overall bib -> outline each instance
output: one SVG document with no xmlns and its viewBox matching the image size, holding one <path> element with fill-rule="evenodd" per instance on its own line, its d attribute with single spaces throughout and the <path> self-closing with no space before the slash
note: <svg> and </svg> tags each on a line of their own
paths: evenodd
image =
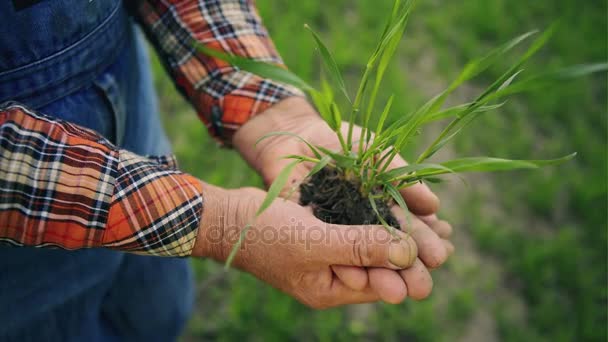
<svg viewBox="0 0 608 342">
<path fill-rule="evenodd" d="M 96 130 L 120 147 L 142 155 L 158 155 L 171 153 L 171 149 L 160 122 L 150 71 L 150 66 L 142 36 L 120 0 L 65 0 L 19 1 L 2 0 L 0 4 L 0 102 L 15 100 L 41 112 Z M 176 338 L 191 312 L 193 301 L 192 274 L 186 259 L 138 256 L 102 249 L 71 251 L 32 248 L 0 247 L 0 341 L 170 341 Z"/>
</svg>

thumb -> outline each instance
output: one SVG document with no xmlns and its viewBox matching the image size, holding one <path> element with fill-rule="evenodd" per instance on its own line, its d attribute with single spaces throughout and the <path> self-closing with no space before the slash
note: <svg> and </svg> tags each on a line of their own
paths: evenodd
<svg viewBox="0 0 608 342">
<path fill-rule="evenodd" d="M 401 269 L 410 267 L 416 259 L 418 252 L 416 244 L 410 235 L 398 230 L 392 234 L 382 226 L 374 225 L 340 225 L 328 224 L 327 229 L 328 243 L 320 245 L 321 249 L 317 254 L 325 262 L 331 265 L 341 265 L 367 267 L 385 267 L 395 269 Z"/>
</svg>

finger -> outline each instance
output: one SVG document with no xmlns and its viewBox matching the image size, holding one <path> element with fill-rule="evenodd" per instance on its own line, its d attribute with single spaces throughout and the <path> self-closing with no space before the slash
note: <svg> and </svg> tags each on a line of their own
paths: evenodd
<svg viewBox="0 0 608 342">
<path fill-rule="evenodd" d="M 430 224 L 431 229 L 437 233 L 437 235 L 444 239 L 446 239 L 450 237 L 453 231 L 453 229 L 451 225 L 447 222 L 442 220 L 436 220 Z"/>
<path fill-rule="evenodd" d="M 432 214 L 430 215 L 418 215 L 419 218 L 426 224 L 430 226 L 435 222 L 438 221 L 438 218 L 436 214 Z"/>
<path fill-rule="evenodd" d="M 415 300 L 421 300 L 429 296 L 433 287 L 433 281 L 429 271 L 424 265 L 420 259 L 417 259 L 411 268 L 398 271 L 403 280 L 404 280 L 407 287 L 409 297 Z"/>
<path fill-rule="evenodd" d="M 373 290 L 369 286 L 360 291 L 353 290 L 341 281 L 338 277 L 334 276 L 332 283 L 328 291 L 324 294 L 320 296 L 319 301 L 322 303 L 317 307 L 322 308 L 333 307 L 348 304 L 353 304 L 377 302 L 380 298 L 378 294 Z"/>
<path fill-rule="evenodd" d="M 400 192 L 404 199 L 409 209 L 416 215 L 430 215 L 438 211 L 440 203 L 439 199 L 430 189 L 425 183 L 418 183 L 414 185 L 400 190 Z M 390 163 L 389 169 L 406 166 L 408 164 L 399 155 Z"/>
<path fill-rule="evenodd" d="M 414 215 L 409 215 L 409 220 L 405 216 L 404 212 L 398 207 L 393 207 L 391 210 L 405 232 L 410 234 L 416 243 L 418 250 L 418 255 L 427 267 L 434 268 L 438 267 L 446 261 L 448 254 L 446 249 L 440 237 L 428 226 Z"/>
<path fill-rule="evenodd" d="M 368 268 L 370 286 L 384 302 L 392 304 L 398 304 L 405 300 L 408 294 L 408 289 L 403 279 L 397 271 L 384 268 Z"/>
<path fill-rule="evenodd" d="M 364 289 L 368 284 L 368 272 L 364 268 L 352 266 L 332 265 L 331 267 L 336 276 L 347 286 L 353 290 L 360 291 Z"/>
<path fill-rule="evenodd" d="M 322 243 L 311 244 L 313 255 L 317 257 L 319 261 L 332 265 L 359 266 L 371 267 L 372 266 L 399 269 L 409 267 L 414 261 L 418 252 L 417 246 L 411 236 L 395 229 L 393 236 L 384 227 L 375 225 L 336 225 L 328 224 L 323 232 L 327 240 Z"/>
<path fill-rule="evenodd" d="M 421 215 L 426 215 L 434 213 L 438 211 L 440 204 L 439 198 L 434 194 L 426 184 L 422 183 L 416 183 L 418 184 L 401 189 L 400 192 L 409 208 L 414 214 Z"/>
<path fill-rule="evenodd" d="M 450 237 L 453 231 L 452 226 L 448 222 L 443 220 L 439 220 L 436 214 L 431 215 L 423 216 L 418 216 L 418 218 L 426 224 L 442 238 L 446 239 Z"/>
</svg>

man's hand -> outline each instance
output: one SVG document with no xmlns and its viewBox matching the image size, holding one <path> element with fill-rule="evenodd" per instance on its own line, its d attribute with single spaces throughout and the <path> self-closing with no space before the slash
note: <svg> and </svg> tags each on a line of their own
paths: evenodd
<svg viewBox="0 0 608 342">
<path fill-rule="evenodd" d="M 233 143 L 250 165 L 260 173 L 267 185 L 271 184 L 280 172 L 290 162 L 280 157 L 292 154 L 314 157 L 308 147 L 300 141 L 288 136 L 273 136 L 254 146 L 257 139 L 270 132 L 285 131 L 296 134 L 313 144 L 336 150 L 341 149 L 336 135 L 319 116 L 305 99 L 293 97 L 280 102 L 247 122 L 234 136 Z M 419 247 L 419 259 L 410 270 L 400 272 L 407 285 L 410 297 L 417 299 L 425 298 L 431 292 L 432 282 L 428 269 L 439 267 L 453 250 L 453 246 L 447 239 L 451 233 L 451 227 L 447 222 L 438 220 L 435 214 L 439 206 L 439 200 L 425 184 L 418 184 L 400 191 L 410 210 L 421 218 L 412 219 L 413 227 L 409 228 Z M 379 288 L 392 276 L 383 269 L 372 269 L 368 272 L 364 272 L 359 268 L 333 266 L 334 271 L 346 285 L 354 289 L 362 288 L 368 285 Z M 289 184 L 296 184 L 307 174 L 311 167 L 310 163 L 299 164 L 292 174 Z M 403 166 L 407 163 L 398 156 L 393 162 L 391 168 Z M 358 140 L 361 128 L 355 127 L 353 137 Z M 343 124 L 343 134 L 347 133 L 347 124 Z M 399 210 L 395 211 L 398 219 L 402 218 Z"/>
<path fill-rule="evenodd" d="M 417 257 L 417 247 L 411 236 L 399 232 L 401 238 L 394 238 L 381 226 L 348 226 L 327 224 L 314 217 L 311 212 L 295 203 L 280 199 L 276 201 L 254 222 L 252 220 L 265 195 L 264 191 L 254 188 L 227 190 L 204 184 L 205 209 L 201 226 L 193 252 L 193 256 L 210 257 L 219 261 L 225 261 L 244 227 L 253 223 L 234 260 L 233 265 L 250 273 L 262 280 L 294 297 L 301 302 L 314 308 L 325 308 L 339 305 L 377 301 L 381 299 L 391 303 L 398 303 L 406 298 L 408 290 L 399 272 L 414 272 L 416 277 L 428 277 L 418 272 L 424 271 Z M 360 270 L 365 276 L 365 282 L 355 290 L 335 275 L 335 265 Z M 368 272 L 370 279 L 377 279 L 379 283 L 372 282 L 370 287 L 367 282 Z"/>
</svg>

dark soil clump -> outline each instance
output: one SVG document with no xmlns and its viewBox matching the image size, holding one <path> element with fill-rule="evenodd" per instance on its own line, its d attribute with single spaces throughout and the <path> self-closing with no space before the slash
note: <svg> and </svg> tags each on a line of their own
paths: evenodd
<svg viewBox="0 0 608 342">
<path fill-rule="evenodd" d="M 337 224 L 351 225 L 372 224 L 381 224 L 368 199 L 359 192 L 360 184 L 346 180 L 343 174 L 334 168 L 329 167 L 325 167 L 300 186 L 300 204 L 305 205 L 310 205 L 315 216 L 325 222 Z M 390 225 L 394 227 L 399 227 L 399 223 L 390 211 L 388 204 L 383 201 L 376 200 L 376 204 L 378 212 L 386 221 Z"/>
</svg>

